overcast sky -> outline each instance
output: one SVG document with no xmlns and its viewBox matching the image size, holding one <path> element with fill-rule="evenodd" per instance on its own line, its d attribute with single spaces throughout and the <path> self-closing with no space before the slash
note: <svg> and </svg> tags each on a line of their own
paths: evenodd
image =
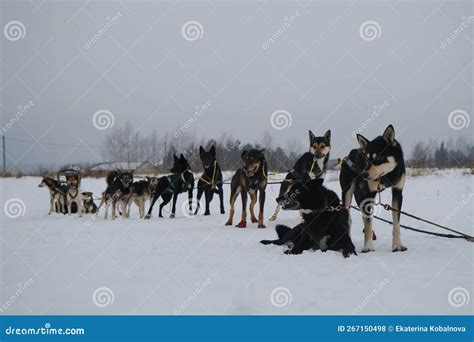
<svg viewBox="0 0 474 342">
<path fill-rule="evenodd" d="M 153 127 L 160 133 L 173 132 L 191 118 L 196 120 L 181 133 L 217 138 L 224 130 L 243 141 L 256 141 L 267 130 L 281 146 L 292 137 L 306 142 L 308 127 L 319 135 L 332 128 L 334 157 L 342 156 L 357 145 L 351 133 L 358 130 L 370 138 L 381 133 L 388 123 L 394 124 L 399 140 L 408 152 L 417 140 L 472 137 L 474 123 L 469 125 L 473 110 L 473 10 L 471 1 L 280 1 L 199 1 L 187 2 L 91 1 L 47 1 L 2 1 L 0 15 L 2 33 L 0 51 L 1 69 L 0 94 L 1 125 L 7 139 L 7 160 L 9 165 L 55 164 L 76 161 L 100 161 L 100 146 L 111 125 L 110 116 L 115 128 L 130 119 L 138 129 L 148 133 Z M 195 115 L 196 108 L 205 105 L 204 110 Z M 18 115 L 18 106 L 25 108 Z"/>
</svg>

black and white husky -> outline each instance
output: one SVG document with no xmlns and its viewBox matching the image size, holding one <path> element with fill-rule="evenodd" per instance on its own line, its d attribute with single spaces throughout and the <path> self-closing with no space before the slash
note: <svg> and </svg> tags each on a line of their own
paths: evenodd
<svg viewBox="0 0 474 342">
<path fill-rule="evenodd" d="M 361 252 L 369 252 L 374 250 L 373 241 L 372 218 L 374 199 L 378 192 L 388 188 L 392 188 L 392 207 L 396 210 L 401 210 L 403 197 L 402 192 L 404 186 L 406 173 L 403 152 L 400 144 L 395 138 L 395 131 L 392 125 L 389 125 L 382 134 L 371 141 L 358 133 L 356 138 L 361 148 L 352 150 L 342 162 L 340 176 L 340 183 L 342 191 L 342 199 L 344 207 L 349 208 L 353 194 L 363 215 L 364 231 L 364 246 Z M 402 244 L 400 234 L 400 214 L 393 210 L 392 251 L 404 251 L 408 249 Z"/>
<path fill-rule="evenodd" d="M 61 213 L 65 213 L 65 203 L 66 199 L 67 187 L 58 181 L 54 179 L 49 177 L 44 177 L 38 187 L 47 187 L 49 191 L 50 197 L 50 208 L 48 214 L 49 216 L 52 212 Z"/>
<path fill-rule="evenodd" d="M 146 177 L 146 180 L 141 180 L 131 183 L 131 194 L 128 203 L 127 216 L 130 217 L 130 208 L 133 202 L 138 206 L 139 210 L 139 217 L 142 218 L 145 216 L 145 202 L 152 199 L 157 186 L 160 180 L 156 177 Z"/>
<path fill-rule="evenodd" d="M 309 136 L 310 146 L 309 151 L 304 154 L 298 159 L 293 168 L 287 175 L 280 186 L 279 197 L 290 191 L 290 190 L 295 181 L 305 183 L 311 180 L 319 179 L 322 184 L 325 177 L 331 149 L 331 131 L 329 130 L 322 136 L 319 137 L 315 136 L 311 130 L 309 130 Z M 276 220 L 278 214 L 282 206 L 277 205 L 273 215 L 268 219 L 272 221 Z"/>
<path fill-rule="evenodd" d="M 117 204 L 121 203 L 122 207 L 121 213 L 123 218 L 127 217 L 126 212 L 127 214 L 126 208 L 128 203 L 128 199 L 131 193 L 130 185 L 132 184 L 133 180 L 133 171 L 128 171 L 117 170 L 109 172 L 106 178 L 106 182 L 107 186 L 106 190 L 102 194 L 102 198 L 98 208 L 98 212 L 105 203 L 105 210 L 104 219 L 107 219 L 108 215 L 108 210 L 111 205 L 112 209 L 112 220 L 115 220 L 116 214 Z"/>
<path fill-rule="evenodd" d="M 319 180 L 312 180 L 306 183 L 297 182 L 292 188 L 291 191 L 277 198 L 277 202 L 281 205 L 284 210 L 299 210 L 303 216 L 303 222 L 292 228 L 282 225 L 277 225 L 276 230 L 279 238 L 275 240 L 262 240 L 261 243 L 266 245 L 270 244 L 281 245 L 287 244 L 289 248 L 284 254 L 300 254 L 304 251 L 310 249 L 319 249 L 324 252 L 328 250 L 342 251 L 344 257 L 348 257 L 352 254 L 356 255 L 355 249 L 350 236 L 350 223 L 348 210 L 339 205 L 339 199 L 336 193 L 324 187 Z"/>
</svg>

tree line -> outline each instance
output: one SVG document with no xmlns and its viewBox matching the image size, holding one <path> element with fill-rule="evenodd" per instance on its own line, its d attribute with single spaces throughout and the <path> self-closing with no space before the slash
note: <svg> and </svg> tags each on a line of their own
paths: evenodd
<svg viewBox="0 0 474 342">
<path fill-rule="evenodd" d="M 148 161 L 157 166 L 160 172 L 168 172 L 173 162 L 173 155 L 183 153 L 194 170 L 201 170 L 201 162 L 199 158 L 199 147 L 203 146 L 207 151 L 213 144 L 216 148 L 217 158 L 223 170 L 234 170 L 241 165 L 241 151 L 254 148 L 264 149 L 268 164 L 271 170 L 283 172 L 291 169 L 296 161 L 307 148 L 306 134 L 299 139 L 291 139 L 282 146 L 277 146 L 269 133 L 265 132 L 260 139 L 252 144 L 240 140 L 224 132 L 217 138 L 198 138 L 195 134 L 187 132 L 176 137 L 169 133 L 160 136 L 155 130 L 146 135 L 135 129 L 131 123 L 127 122 L 124 126 L 114 128 L 105 139 L 103 156 L 104 160 L 111 162 L 139 162 Z M 417 142 L 409 156 L 405 156 L 408 166 L 419 168 L 435 167 L 440 168 L 467 167 L 471 169 L 474 165 L 474 145 L 462 136 L 455 140 L 451 138 L 446 141 L 437 142 L 433 140 L 426 142 Z M 331 156 L 337 158 L 342 156 Z"/>
</svg>

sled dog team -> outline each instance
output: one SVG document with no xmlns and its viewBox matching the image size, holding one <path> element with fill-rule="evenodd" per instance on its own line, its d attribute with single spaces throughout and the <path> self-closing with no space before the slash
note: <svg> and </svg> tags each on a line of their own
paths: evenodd
<svg viewBox="0 0 474 342">
<path fill-rule="evenodd" d="M 400 240 L 400 213 L 403 199 L 402 195 L 405 179 L 405 166 L 402 148 L 396 139 L 394 127 L 390 124 L 381 135 L 371 141 L 357 133 L 358 148 L 354 149 L 341 161 L 340 179 L 342 203 L 336 193 L 323 186 L 331 148 L 331 131 L 327 131 L 323 136 L 316 136 L 309 130 L 309 150 L 298 159 L 281 184 L 275 211 L 269 220 L 275 220 L 280 210 L 298 210 L 302 218 L 301 222 L 293 228 L 281 225 L 275 226 L 278 239 L 260 241 L 266 245 L 271 244 L 288 246 L 287 254 L 299 254 L 308 249 L 333 250 L 342 251 L 344 258 L 356 253 L 350 234 L 351 221 L 349 211 L 353 195 L 363 217 L 364 244 L 362 252 L 374 251 L 373 242 L 376 238 L 372 225 L 372 215 L 375 195 L 379 192 L 391 187 L 393 214 L 392 251 L 403 251 L 407 249 Z M 156 201 L 161 197 L 158 216 L 163 217 L 162 208 L 172 200 L 171 218 L 175 217 L 178 194 L 187 192 L 189 213 L 193 212 L 193 190 L 195 186 L 195 178 L 185 157 L 174 155 L 174 162 L 169 175 L 160 177 L 148 177 L 144 180 L 133 181 L 133 171 L 114 170 L 106 176 L 106 189 L 102 194 L 98 208 L 94 203 L 92 192 L 80 192 L 78 178 L 68 177 L 65 185 L 51 178 L 45 177 L 38 186 L 48 188 L 50 193 L 50 212 L 77 212 L 80 216 L 84 213 L 97 214 L 104 205 L 106 219 L 111 208 L 111 218 L 115 220 L 117 208 L 122 218 L 129 217 L 132 203 L 136 204 L 139 209 L 140 218 L 150 219 Z M 242 205 L 241 217 L 235 227 L 246 228 L 248 210 L 250 214 L 250 222 L 257 223 L 257 228 L 264 228 L 264 208 L 268 178 L 268 168 L 264 151 L 253 149 L 241 153 L 242 165 L 233 175 L 230 186 L 230 211 L 226 225 L 234 225 L 235 203 L 240 193 Z M 219 196 L 221 214 L 225 214 L 223 195 L 223 178 L 213 145 L 208 152 L 201 146 L 199 151 L 204 171 L 197 181 L 197 199 L 194 214 L 200 212 L 200 201 L 203 195 L 205 199 L 204 215 L 210 215 L 210 204 L 215 194 Z M 150 199 L 150 206 L 145 214 L 145 202 Z M 258 201 L 258 216 L 254 211 Z M 247 207 L 248 197 L 250 197 L 249 211 Z"/>
</svg>

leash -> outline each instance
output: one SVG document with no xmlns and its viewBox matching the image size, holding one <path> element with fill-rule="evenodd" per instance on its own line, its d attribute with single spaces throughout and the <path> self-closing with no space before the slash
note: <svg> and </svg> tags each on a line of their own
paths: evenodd
<svg viewBox="0 0 474 342">
<path fill-rule="evenodd" d="M 379 179 L 377 182 L 377 186 L 378 202 L 372 205 L 381 205 L 386 211 L 390 211 L 398 213 L 409 217 L 414 219 L 449 231 L 460 235 L 444 234 L 431 232 L 415 228 L 400 224 L 400 227 L 410 230 L 427 234 L 441 237 L 452 238 L 463 238 L 470 242 L 474 242 L 474 237 L 459 231 L 437 223 L 432 221 L 430 221 L 405 211 L 400 210 L 396 209 L 389 204 L 383 203 L 381 200 L 381 192 L 382 192 Z M 390 221 L 376 216 L 372 215 L 377 219 L 387 223 L 392 224 L 394 223 Z M 355 209 L 361 212 L 361 211 L 357 206 L 350 205 L 350 207 Z"/>
<path fill-rule="evenodd" d="M 409 230 L 435 236 L 447 238 L 458 238 L 467 239 L 468 241 L 472 241 L 468 239 L 468 238 L 464 236 L 465 234 L 460 235 L 446 234 L 439 233 L 427 231 L 425 230 L 419 229 L 412 227 L 406 225 L 400 224 L 400 227 Z M 393 222 L 375 215 L 372 217 L 378 220 L 389 224 L 393 224 Z M 356 206 L 351 205 L 350 207 L 355 209 L 360 212 L 362 211 Z"/>
</svg>

